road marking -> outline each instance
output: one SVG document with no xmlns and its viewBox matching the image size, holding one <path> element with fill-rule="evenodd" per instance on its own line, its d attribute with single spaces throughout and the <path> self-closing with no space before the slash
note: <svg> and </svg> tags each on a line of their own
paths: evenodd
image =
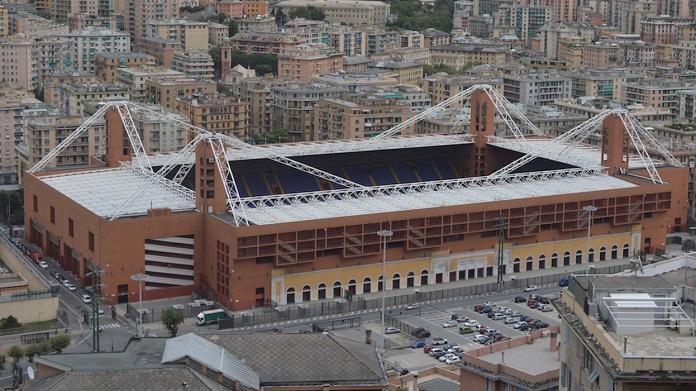
<svg viewBox="0 0 696 391">
<path fill-rule="evenodd" d="M 104 329 L 108 329 L 117 328 L 121 327 L 121 325 L 116 323 L 111 323 L 107 324 L 101 325 L 98 327 L 103 330 Z"/>
</svg>

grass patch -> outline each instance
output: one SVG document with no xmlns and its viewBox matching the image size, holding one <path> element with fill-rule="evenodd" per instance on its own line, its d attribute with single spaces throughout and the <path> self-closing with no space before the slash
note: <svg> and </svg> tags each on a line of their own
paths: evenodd
<svg viewBox="0 0 696 391">
<path fill-rule="evenodd" d="M 56 319 L 52 320 L 31 323 L 23 324 L 19 327 L 8 329 L 0 329 L 0 335 L 20 334 L 33 332 L 46 331 L 58 329 L 63 328 Z"/>
</svg>

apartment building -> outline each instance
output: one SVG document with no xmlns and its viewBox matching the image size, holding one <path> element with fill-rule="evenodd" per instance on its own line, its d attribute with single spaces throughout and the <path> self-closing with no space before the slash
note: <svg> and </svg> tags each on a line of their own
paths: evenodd
<svg viewBox="0 0 696 391">
<path fill-rule="evenodd" d="M 333 48 L 317 49 L 306 47 L 307 48 L 294 50 L 278 56 L 278 77 L 281 78 L 303 82 L 311 81 L 314 76 L 327 73 L 337 72 L 343 69 L 343 54 L 339 52 L 335 52 Z"/>
<path fill-rule="evenodd" d="M 210 23 L 208 27 L 209 36 L 208 41 L 210 45 L 220 46 L 229 36 L 229 26 L 223 24 L 215 23 Z"/>
<path fill-rule="evenodd" d="M 265 0 L 241 0 L 242 4 L 242 11 L 244 16 L 249 17 L 264 17 L 269 15 L 269 1 Z"/>
<path fill-rule="evenodd" d="M 184 96 L 192 96 L 195 94 L 212 95 L 217 92 L 217 84 L 209 80 L 200 80 L 182 77 L 180 76 L 174 76 L 151 78 L 145 79 L 145 89 L 147 98 L 146 102 L 157 104 L 165 108 L 172 110 L 176 109 L 176 98 Z"/>
<path fill-rule="evenodd" d="M 367 31 L 367 56 L 374 56 L 379 55 L 387 50 L 399 48 L 400 46 L 399 33 L 395 31 L 388 31 L 376 29 Z"/>
<path fill-rule="evenodd" d="M 70 54 L 73 68 L 79 71 L 94 73 L 94 62 L 95 56 L 99 53 L 129 53 L 131 49 L 130 37 L 127 33 L 103 28 L 96 28 L 91 26 L 79 31 L 61 35 L 71 41 L 71 50 Z"/>
<path fill-rule="evenodd" d="M 263 53 L 282 54 L 294 50 L 298 44 L 308 43 L 306 39 L 294 34 L 288 34 L 280 32 L 246 32 L 239 33 L 229 39 L 229 41 L 222 48 L 222 59 L 224 65 L 226 63 L 230 65 L 231 58 L 231 52 L 238 51 L 248 53 Z M 223 64 L 223 69 L 230 69 L 231 66 L 225 67 Z"/>
<path fill-rule="evenodd" d="M 310 6 L 321 9 L 325 15 L 325 20 L 330 23 L 341 23 L 354 26 L 372 28 L 383 28 L 387 23 L 390 13 L 390 5 L 380 1 L 348 0 L 285 0 L 278 3 L 273 7 L 281 10 L 287 15 L 293 10 Z"/>
<path fill-rule="evenodd" d="M 158 65 L 165 67 L 171 67 L 171 62 L 175 52 L 182 50 L 182 46 L 178 41 L 156 37 L 144 37 L 141 46 L 143 52 L 154 57 Z"/>
<path fill-rule="evenodd" d="M 632 83 L 644 77 L 643 72 L 636 69 L 626 68 L 624 69 L 597 69 L 579 70 L 568 73 L 572 83 L 571 97 L 575 97 L 592 96 L 617 101 L 622 101 L 623 92 L 624 86 L 628 83 Z"/>
<path fill-rule="evenodd" d="M 270 109 L 271 113 L 272 129 L 282 129 L 287 131 L 291 140 L 298 141 L 309 141 L 313 138 L 314 118 L 314 107 L 321 99 L 338 98 L 347 90 L 341 87 L 324 85 L 317 83 L 289 83 L 287 84 L 275 85 L 270 88 L 271 105 Z"/>
<path fill-rule="evenodd" d="M 525 41 L 529 39 L 537 36 L 543 27 L 551 22 L 551 10 L 546 7 L 519 6 L 507 9 L 511 12 L 510 20 L 513 21 L 513 25 L 515 29 L 515 35 L 520 39 Z"/>
<path fill-rule="evenodd" d="M 463 91 L 477 84 L 490 84 L 500 92 L 504 91 L 502 78 L 494 77 L 462 76 L 451 76 L 443 74 L 436 74 L 424 77 L 419 84 L 422 90 L 430 96 L 433 105 L 438 104 Z"/>
<path fill-rule="evenodd" d="M 124 67 L 136 67 L 140 66 L 149 67 L 154 67 L 156 62 L 154 57 L 144 53 L 131 52 L 127 53 L 99 53 L 94 56 L 94 72 L 97 78 L 106 83 L 111 84 L 117 82 L 119 79 L 118 69 Z"/>
<path fill-rule="evenodd" d="M 236 19 L 235 21 L 237 24 L 238 32 L 274 32 L 277 28 L 276 22 L 274 17 L 261 17 L 259 18 L 248 18 Z"/>
<path fill-rule="evenodd" d="M 60 87 L 59 92 L 59 109 L 64 115 L 71 116 L 83 116 L 85 113 L 85 108 L 86 104 L 93 104 L 99 102 L 103 102 L 110 99 L 130 100 L 129 90 L 124 86 L 119 84 L 95 83 L 93 84 L 67 84 Z"/>
<path fill-rule="evenodd" d="M 51 151 L 71 133 L 84 123 L 84 116 L 68 116 L 58 115 L 32 118 L 27 121 L 27 125 L 23 149 L 18 155 L 21 160 L 18 165 L 25 167 L 32 167 Z M 103 155 L 104 151 L 103 143 L 104 127 L 103 121 L 98 121 L 48 164 L 49 167 L 59 167 L 63 168 L 75 166 L 82 166 L 90 164 L 92 157 Z"/>
<path fill-rule="evenodd" d="M 37 88 L 39 81 L 39 67 L 37 59 L 33 54 L 33 43 L 28 40 L 16 37 L 10 37 L 0 41 L 0 82 L 9 87 L 25 89 L 29 91 L 33 91 Z"/>
<path fill-rule="evenodd" d="M 455 70 L 461 70 L 477 64 L 501 64 L 506 62 L 506 54 L 507 50 L 502 47 L 496 46 L 468 44 L 451 44 L 430 48 L 431 60 L 431 65 L 441 65 L 449 67 Z"/>
<path fill-rule="evenodd" d="M 142 49 L 143 40 L 146 36 L 146 22 L 149 20 L 159 20 L 167 18 L 179 18 L 179 5 L 175 2 L 163 0 L 142 1 L 140 0 L 124 0 L 124 24 L 125 30 L 129 33 L 135 47 Z"/>
<path fill-rule="evenodd" d="M 680 39 L 680 31 L 682 27 L 690 26 L 693 25 L 693 20 L 689 19 L 678 19 L 664 16 L 654 18 L 650 18 L 640 21 L 640 25 L 641 29 L 640 34 L 642 40 L 648 43 L 663 44 L 676 44 Z"/>
<path fill-rule="evenodd" d="M 65 72 L 51 74 L 51 75 L 43 79 L 43 102 L 56 108 L 60 107 L 60 100 L 61 88 L 67 85 L 84 85 L 97 84 L 101 81 L 94 75 L 90 73 Z"/>
<path fill-rule="evenodd" d="M 361 96 L 348 99 L 331 98 L 319 101 L 314 108 L 314 129 L 313 140 L 360 139 L 373 137 L 395 126 L 411 116 L 410 108 L 397 99 L 388 99 L 376 96 Z M 405 130 L 400 134 L 412 134 L 412 126 Z"/>
<path fill-rule="evenodd" d="M 158 67 L 140 66 L 117 69 L 119 75 L 118 82 L 126 87 L 132 100 L 140 102 L 146 102 L 149 98 L 145 84 L 147 80 L 166 78 L 185 78 L 185 74 L 168 68 Z"/>
<path fill-rule="evenodd" d="M 170 121 L 165 121 L 159 116 L 147 111 L 139 110 L 131 112 L 134 123 L 140 134 L 144 148 L 149 153 L 159 153 L 174 152 L 179 150 L 185 146 L 189 141 L 189 132 L 180 126 Z M 190 122 L 188 118 L 182 114 L 165 109 L 159 105 L 149 104 L 143 106 L 152 111 L 166 113 L 168 117 L 174 120 L 186 123 Z"/>
<path fill-rule="evenodd" d="M 0 6 L 0 38 L 5 37 L 9 35 L 9 24 L 8 11 L 6 7 Z"/>
<path fill-rule="evenodd" d="M 329 28 L 327 31 L 329 42 L 327 43 L 345 56 L 354 56 L 358 55 L 365 56 L 368 52 L 367 48 L 368 40 L 366 31 L 362 30 L 357 30 L 346 27 L 341 26 Z"/>
<path fill-rule="evenodd" d="M 26 36 L 41 37 L 55 36 L 61 34 L 69 33 L 69 28 L 65 23 L 61 23 L 56 21 L 44 18 L 35 14 L 22 11 L 8 13 L 8 31 L 9 35 L 18 34 L 25 34 Z"/>
<path fill-rule="evenodd" d="M 209 79 L 214 79 L 214 63 L 213 58 L 209 55 L 207 51 L 199 50 L 192 50 L 190 51 L 178 51 L 173 54 L 171 68 L 173 70 L 184 73 L 187 76 L 192 78 Z"/>
<path fill-rule="evenodd" d="M 378 61 L 369 64 L 367 68 L 371 68 L 385 71 L 397 74 L 397 81 L 399 84 L 416 85 L 420 82 L 423 77 L 423 65 L 414 62 L 404 61 Z"/>
<path fill-rule="evenodd" d="M 400 43 L 399 47 L 404 48 L 424 48 L 424 39 L 423 34 L 417 31 L 403 30 L 405 31 L 401 31 L 400 38 Z"/>
<path fill-rule="evenodd" d="M 323 84 L 342 88 L 345 91 L 363 91 L 378 88 L 393 88 L 399 85 L 398 79 L 399 77 L 398 73 L 369 68 L 363 71 L 345 72 L 316 75 L 313 80 Z"/>
<path fill-rule="evenodd" d="M 433 46 L 439 46 L 446 45 L 450 43 L 450 36 L 449 34 L 434 28 L 429 28 L 420 32 L 423 36 L 423 48 L 429 48 Z"/>
<path fill-rule="evenodd" d="M 51 0 L 51 10 L 50 15 L 52 19 L 60 21 L 67 22 L 70 18 L 79 14 L 91 15 L 92 16 L 97 16 L 99 12 L 100 0 Z"/>
<path fill-rule="evenodd" d="M 241 0 L 221 0 L 217 1 L 215 5 L 217 13 L 226 15 L 232 18 L 239 18 L 243 17 L 243 8 Z"/>
<path fill-rule="evenodd" d="M 270 91 L 274 82 L 254 77 L 245 77 L 239 79 L 232 85 L 233 93 L 243 101 L 248 103 L 249 107 L 249 137 L 253 137 L 271 130 L 271 107 L 272 101 Z"/>
<path fill-rule="evenodd" d="M 469 21 L 470 17 L 478 14 L 478 6 L 479 2 L 477 0 L 476 2 L 467 0 L 455 0 L 453 5 L 454 7 L 452 18 L 453 18 L 453 31 L 468 31 L 469 27 Z"/>
<path fill-rule="evenodd" d="M 677 92 L 679 99 L 679 107 L 678 118 L 686 120 L 696 122 L 696 90 L 692 89 L 687 90 L 681 90 Z"/>
<path fill-rule="evenodd" d="M 157 19 L 146 21 L 146 31 L 147 37 L 157 37 L 178 42 L 181 48 L 186 51 L 191 50 L 208 50 L 209 34 L 207 22 L 195 22 L 183 19 Z"/>
<path fill-rule="evenodd" d="M 624 96 L 626 104 L 640 104 L 656 108 L 663 108 L 668 109 L 673 113 L 679 113 L 679 91 L 693 89 L 693 86 L 677 80 L 649 79 L 642 79 L 631 83 L 626 84 Z"/>
<path fill-rule="evenodd" d="M 517 102 L 529 105 L 549 105 L 557 101 L 571 96 L 572 87 L 572 83 L 570 78 L 557 72 L 551 71 L 534 71 L 526 74 L 516 75 L 503 75 L 503 92 L 505 97 L 512 102 L 517 103 Z"/>
<path fill-rule="evenodd" d="M 249 104 L 241 101 L 235 97 L 231 97 L 215 95 L 195 94 L 191 96 L 183 96 L 176 98 L 175 110 L 184 115 L 189 119 L 191 124 L 214 132 L 236 137 L 241 139 L 245 139 L 247 135 L 249 120 Z"/>
</svg>

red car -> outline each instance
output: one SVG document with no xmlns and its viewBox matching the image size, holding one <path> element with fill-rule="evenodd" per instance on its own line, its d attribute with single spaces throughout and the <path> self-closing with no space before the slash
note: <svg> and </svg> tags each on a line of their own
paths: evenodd
<svg viewBox="0 0 696 391">
<path fill-rule="evenodd" d="M 528 300 L 527 303 L 528 307 L 532 308 L 536 308 L 535 307 L 537 304 L 538 303 L 537 300 L 531 299 L 532 300 Z"/>
<path fill-rule="evenodd" d="M 476 304 L 473 308 L 474 311 L 478 313 L 480 313 L 483 308 L 483 305 L 481 304 Z"/>
</svg>

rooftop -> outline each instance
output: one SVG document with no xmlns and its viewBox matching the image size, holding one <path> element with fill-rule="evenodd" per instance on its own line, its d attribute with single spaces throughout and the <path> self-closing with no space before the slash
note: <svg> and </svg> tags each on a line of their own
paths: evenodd
<svg viewBox="0 0 696 391">
<path fill-rule="evenodd" d="M 478 358 L 493 364 L 504 364 L 510 367 L 532 375 L 537 375 L 548 371 L 560 369 L 560 364 L 556 352 L 552 352 L 549 347 L 549 340 L 545 338 L 539 338 L 530 344 L 526 344 L 510 348 L 503 351 L 492 353 Z"/>
</svg>

